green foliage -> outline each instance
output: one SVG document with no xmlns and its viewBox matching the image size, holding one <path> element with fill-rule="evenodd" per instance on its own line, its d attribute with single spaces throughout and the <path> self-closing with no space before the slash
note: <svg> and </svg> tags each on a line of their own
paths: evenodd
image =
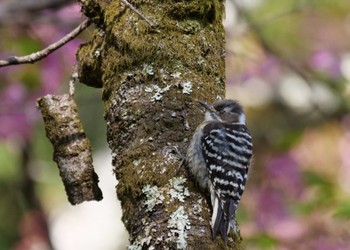
<svg viewBox="0 0 350 250">
<path fill-rule="evenodd" d="M 21 207 L 18 199 L 20 195 L 18 191 L 18 183 L 16 183 L 19 179 L 21 169 L 20 168 L 20 161 L 17 153 L 15 149 L 3 143 L 0 143 L 0 211 L 0 249 L 10 249 L 12 242 L 18 237 L 16 233 L 21 212 Z"/>
<path fill-rule="evenodd" d="M 336 206 L 334 214 L 334 217 L 341 219 L 350 219 L 350 201 L 348 200 L 342 202 L 337 206 Z"/>
<path fill-rule="evenodd" d="M 315 194 L 310 199 L 303 203 L 298 205 L 296 209 L 302 214 L 307 215 L 319 210 L 323 209 L 327 209 L 331 204 L 336 202 L 335 195 L 335 191 L 334 184 L 316 172 L 310 172 L 308 171 L 304 173 L 304 180 L 309 190 L 315 190 Z"/>
<path fill-rule="evenodd" d="M 17 177 L 20 170 L 19 167 L 19 159 L 17 153 L 16 155 L 16 150 L 15 150 L 9 146 L 3 143 L 0 143 L 0 182 L 15 178 Z"/>
<path fill-rule="evenodd" d="M 263 235 L 259 235 L 250 241 L 260 247 L 258 248 L 260 249 L 272 249 L 277 246 L 278 242 L 277 240 L 267 235 L 261 234 Z"/>
<path fill-rule="evenodd" d="M 13 42 L 10 44 L 13 50 L 17 53 L 21 55 L 27 55 L 33 53 L 42 49 L 42 45 L 41 43 L 26 36 L 23 36 L 19 42 Z"/>
</svg>

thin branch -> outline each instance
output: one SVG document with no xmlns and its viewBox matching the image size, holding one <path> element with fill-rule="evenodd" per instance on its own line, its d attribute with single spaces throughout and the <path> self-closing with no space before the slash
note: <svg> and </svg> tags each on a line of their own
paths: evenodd
<svg viewBox="0 0 350 250">
<path fill-rule="evenodd" d="M 239 16 L 245 20 L 248 26 L 252 32 L 256 35 L 255 37 L 260 44 L 264 51 L 265 51 L 276 57 L 280 62 L 300 76 L 306 83 L 311 84 L 311 77 L 309 73 L 309 72 L 298 66 L 287 58 L 283 56 L 271 45 L 269 43 L 263 36 L 261 31 L 261 27 L 257 25 L 243 9 L 239 5 L 236 1 L 232 1 L 233 4 Z"/>
<path fill-rule="evenodd" d="M 35 52 L 29 55 L 24 56 L 20 57 L 15 56 L 8 58 L 4 60 L 0 60 L 0 67 L 2 67 L 12 65 L 31 63 L 33 63 L 40 60 L 44 58 L 54 51 L 61 47 L 73 39 L 89 26 L 90 22 L 88 18 L 87 20 L 83 21 L 80 25 L 71 32 L 58 41 L 50 45 L 46 48 L 40 51 Z"/>
<path fill-rule="evenodd" d="M 126 0 L 121 0 L 122 3 L 132 10 L 143 19 L 152 27 L 156 27 L 156 25 L 146 17 L 131 4 Z"/>
<path fill-rule="evenodd" d="M 333 79 L 326 75 L 321 75 L 316 72 L 306 64 L 304 64 L 301 66 L 297 64 L 293 61 L 284 55 L 264 37 L 261 31 L 262 27 L 253 21 L 249 14 L 244 11 L 235 0 L 231 1 L 234 5 L 239 16 L 245 20 L 248 26 L 252 32 L 256 35 L 255 37 L 260 44 L 263 50 L 268 53 L 272 55 L 287 68 L 304 80 L 309 86 L 313 86 L 315 80 L 324 84 L 328 83 L 327 87 L 332 89 L 339 93 L 344 92 L 344 85 L 340 84 L 334 84 L 337 80 Z M 313 103 L 315 109 L 319 110 L 322 114 L 324 112 L 319 106 Z M 345 100 L 341 99 L 342 106 L 345 107 Z M 340 105 L 339 111 L 342 107 Z"/>
</svg>

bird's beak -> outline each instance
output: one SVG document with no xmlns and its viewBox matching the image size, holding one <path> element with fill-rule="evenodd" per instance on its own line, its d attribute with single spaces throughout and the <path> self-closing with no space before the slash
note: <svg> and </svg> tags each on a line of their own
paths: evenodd
<svg viewBox="0 0 350 250">
<path fill-rule="evenodd" d="M 207 111 L 216 113 L 216 111 L 212 105 L 207 103 L 207 102 L 202 101 L 198 100 L 198 103 L 202 105 Z"/>
</svg>

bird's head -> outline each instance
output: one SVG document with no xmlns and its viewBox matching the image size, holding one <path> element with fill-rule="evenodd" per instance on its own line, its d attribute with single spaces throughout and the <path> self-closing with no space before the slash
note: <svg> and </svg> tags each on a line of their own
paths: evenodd
<svg viewBox="0 0 350 250">
<path fill-rule="evenodd" d="M 245 124 L 245 115 L 242 107 L 237 101 L 229 99 L 223 99 L 225 100 L 220 100 L 216 101 L 211 105 L 206 102 L 202 101 L 198 101 L 207 111 L 205 117 L 207 121 L 213 120 L 214 121 L 218 121 L 232 123 L 238 123 Z"/>
</svg>

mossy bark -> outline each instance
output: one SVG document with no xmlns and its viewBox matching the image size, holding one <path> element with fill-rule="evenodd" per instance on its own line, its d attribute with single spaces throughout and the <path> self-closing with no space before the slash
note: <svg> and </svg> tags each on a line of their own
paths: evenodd
<svg viewBox="0 0 350 250">
<path fill-rule="evenodd" d="M 208 101 L 224 96 L 224 53 L 224 30 L 222 24 L 224 9 L 223 1 L 217 0 L 167 1 L 163 0 L 135 0 L 130 2 L 141 12 L 157 25 L 154 29 L 136 14 L 118 1 L 100 0 L 81 0 L 83 12 L 95 23 L 96 29 L 92 40 L 80 47 L 77 55 L 79 66 L 80 80 L 88 85 L 103 88 L 103 95 L 108 142 L 112 151 L 114 171 L 119 182 L 117 189 L 117 194 L 122 203 L 123 221 L 130 234 L 130 249 L 174 249 L 178 248 L 197 249 L 221 249 L 225 248 L 221 238 L 212 241 L 209 223 L 211 212 L 207 197 L 195 186 L 185 167 L 179 169 L 181 158 L 185 153 L 189 142 L 196 127 L 203 119 L 203 113 L 195 101 L 197 99 Z M 240 249 L 240 241 L 236 235 L 236 244 L 228 243 L 227 249 Z M 185 182 L 177 183 L 181 176 L 186 177 Z"/>
</svg>

